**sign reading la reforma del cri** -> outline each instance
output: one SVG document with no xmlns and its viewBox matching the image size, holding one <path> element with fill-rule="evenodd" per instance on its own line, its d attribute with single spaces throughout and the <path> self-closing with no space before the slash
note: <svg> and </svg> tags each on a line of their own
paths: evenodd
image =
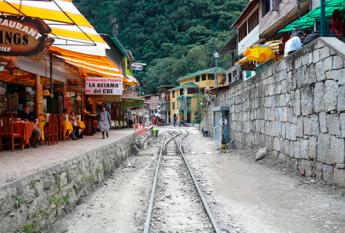
<svg viewBox="0 0 345 233">
<path fill-rule="evenodd" d="M 0 56 L 36 56 L 44 52 L 47 48 L 48 43 L 52 43 L 52 41 L 48 41 L 48 35 L 51 31 L 51 28 L 41 19 L 22 16 L 12 16 L 0 15 Z"/>
<path fill-rule="evenodd" d="M 85 94 L 88 95 L 122 95 L 123 93 L 123 79 L 121 78 L 94 78 L 88 77 L 90 78 L 86 78 L 85 85 Z"/>
</svg>

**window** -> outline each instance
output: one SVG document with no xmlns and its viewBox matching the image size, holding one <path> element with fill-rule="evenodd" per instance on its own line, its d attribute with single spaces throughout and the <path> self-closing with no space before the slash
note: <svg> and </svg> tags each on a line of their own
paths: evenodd
<svg viewBox="0 0 345 233">
<path fill-rule="evenodd" d="M 198 92 L 196 88 L 188 88 L 187 91 L 188 94 L 196 94 Z"/>
<path fill-rule="evenodd" d="M 208 77 L 209 80 L 214 80 L 215 78 L 215 74 L 209 74 Z"/>
<path fill-rule="evenodd" d="M 175 110 L 175 102 L 172 102 L 172 109 Z"/>
<path fill-rule="evenodd" d="M 207 80 L 207 76 L 208 75 L 204 74 L 202 76 L 202 81 L 206 81 Z"/>
<path fill-rule="evenodd" d="M 239 37 L 239 41 L 241 41 L 247 34 L 247 22 L 243 24 L 238 30 Z"/>
<path fill-rule="evenodd" d="M 195 77 L 196 82 L 199 82 L 200 80 L 200 76 L 196 76 L 198 77 Z"/>
<path fill-rule="evenodd" d="M 180 95 L 183 96 L 184 94 L 184 90 L 182 88 L 180 91 Z"/>
<path fill-rule="evenodd" d="M 248 32 L 251 32 L 259 23 L 259 15 L 258 11 L 259 10 L 255 11 L 253 15 L 249 18 L 248 23 Z"/>
<path fill-rule="evenodd" d="M 175 98 L 175 91 L 172 91 L 172 98 Z"/>
<path fill-rule="evenodd" d="M 266 15 L 271 9 L 271 0 L 262 0 L 262 16 Z"/>
</svg>

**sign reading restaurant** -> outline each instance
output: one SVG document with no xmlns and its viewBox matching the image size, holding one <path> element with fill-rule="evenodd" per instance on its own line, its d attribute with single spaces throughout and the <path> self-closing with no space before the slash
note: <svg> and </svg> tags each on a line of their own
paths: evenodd
<svg viewBox="0 0 345 233">
<path fill-rule="evenodd" d="M 88 95 L 122 95 L 123 91 L 123 79 L 121 78 L 93 78 L 89 77 L 91 78 L 86 78 L 85 85 L 85 94 Z"/>
<path fill-rule="evenodd" d="M 33 56 L 38 55 L 46 50 L 47 48 L 48 35 L 51 31 L 50 27 L 41 19 L 21 16 L 14 16 L 0 15 L 0 55 L 5 56 Z"/>
</svg>

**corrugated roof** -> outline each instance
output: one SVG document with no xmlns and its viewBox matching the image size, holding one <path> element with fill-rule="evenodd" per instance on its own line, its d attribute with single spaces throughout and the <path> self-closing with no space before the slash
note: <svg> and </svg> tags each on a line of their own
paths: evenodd
<svg viewBox="0 0 345 233">
<path fill-rule="evenodd" d="M 223 73 L 226 71 L 222 68 L 219 67 L 215 68 L 216 67 L 208 69 L 207 69 L 195 72 L 196 73 L 189 74 L 185 76 L 178 79 L 177 81 L 181 81 L 184 80 L 198 76 L 205 74 Z"/>
</svg>

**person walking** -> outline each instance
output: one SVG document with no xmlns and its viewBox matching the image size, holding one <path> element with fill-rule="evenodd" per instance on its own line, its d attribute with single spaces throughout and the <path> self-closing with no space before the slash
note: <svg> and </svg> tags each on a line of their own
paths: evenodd
<svg viewBox="0 0 345 233">
<path fill-rule="evenodd" d="M 99 128 L 102 133 L 102 139 L 105 139 L 105 135 L 107 137 L 109 137 L 109 132 L 111 123 L 111 119 L 110 114 L 106 109 L 103 105 L 102 110 L 99 114 Z"/>
</svg>

